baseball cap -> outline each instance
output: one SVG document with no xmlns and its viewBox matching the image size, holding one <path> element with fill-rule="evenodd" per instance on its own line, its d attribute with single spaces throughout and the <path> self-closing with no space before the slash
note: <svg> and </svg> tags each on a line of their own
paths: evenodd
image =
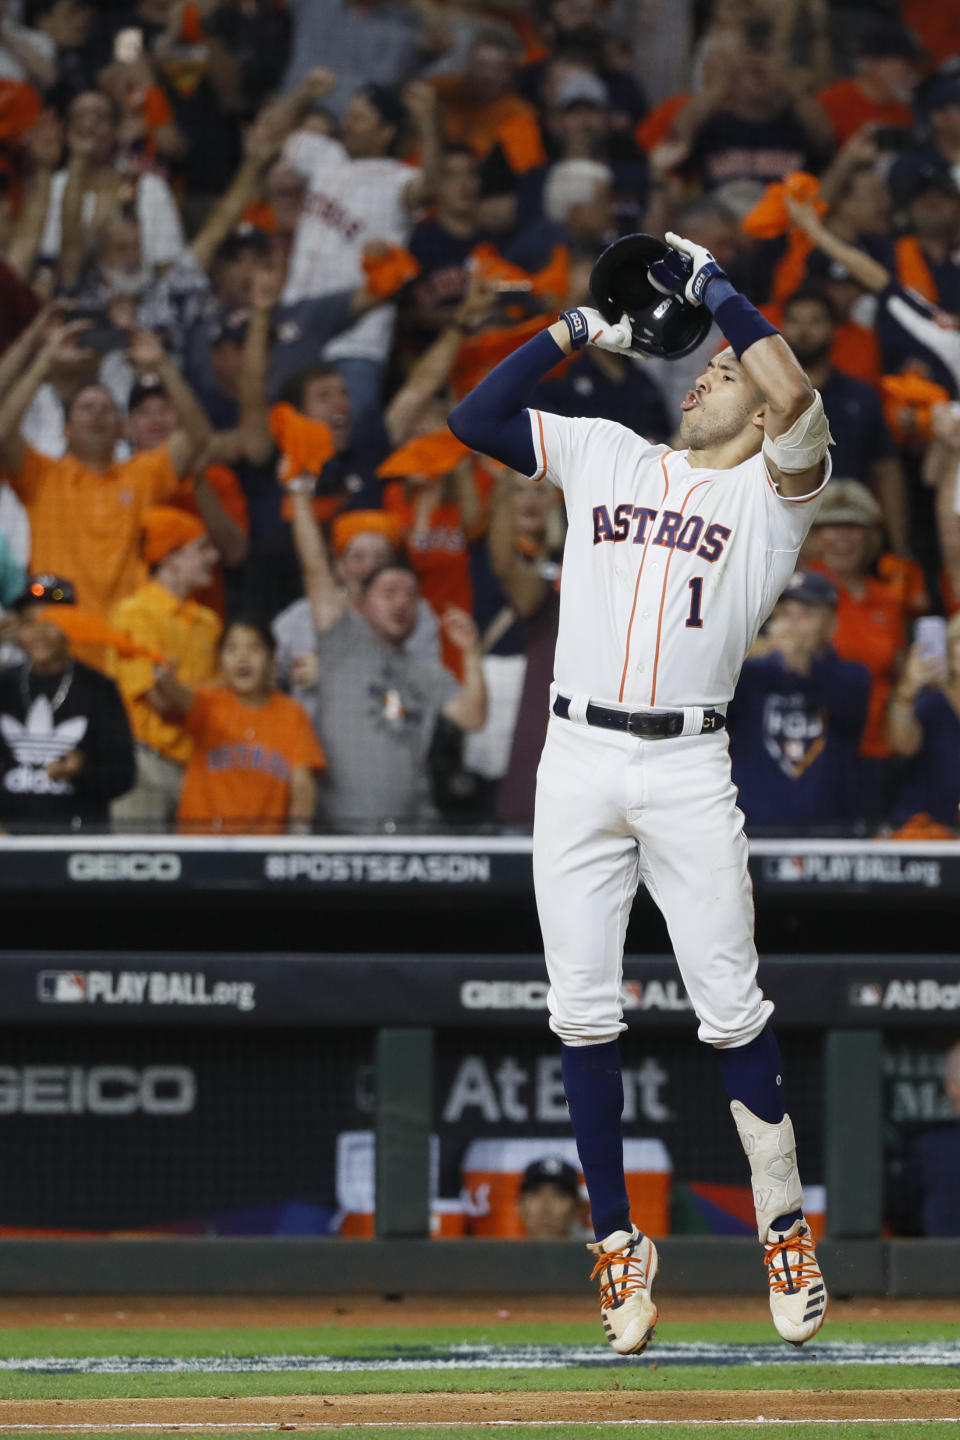
<svg viewBox="0 0 960 1440">
<path fill-rule="evenodd" d="M 860 38 L 856 48 L 859 56 L 881 58 L 894 57 L 917 61 L 929 59 L 929 53 L 922 45 L 913 31 L 907 27 L 895 22 L 878 23 L 866 30 Z"/>
<path fill-rule="evenodd" d="M 900 155 L 891 167 L 888 177 L 889 191 L 896 206 L 901 207 L 907 204 L 924 190 L 938 189 L 955 197 L 960 197 L 960 193 L 947 162 L 931 151 L 914 151 Z"/>
<path fill-rule="evenodd" d="M 159 376 L 153 373 L 143 373 L 135 382 L 131 389 L 127 406 L 128 415 L 132 414 L 144 401 L 157 395 L 166 397 L 167 392 Z"/>
<path fill-rule="evenodd" d="M 601 109 L 606 109 L 609 104 L 609 95 L 606 85 L 599 77 L 591 73 L 584 71 L 569 75 L 558 87 L 554 100 L 554 107 L 559 110 L 585 104 Z"/>
<path fill-rule="evenodd" d="M 14 602 L 11 608 L 16 611 L 32 604 L 55 605 L 74 605 L 76 601 L 74 588 L 71 582 L 54 574 L 45 572 L 30 576 L 22 593 Z"/>
<path fill-rule="evenodd" d="M 960 105 L 960 72 L 955 72 L 933 76 L 923 91 L 923 107 L 928 112 L 954 105 Z"/>
<path fill-rule="evenodd" d="M 253 249 L 262 254 L 269 255 L 271 251 L 271 240 L 268 233 L 246 221 L 236 226 L 222 241 L 215 254 L 214 261 L 231 262 L 245 250 Z"/>
<path fill-rule="evenodd" d="M 828 579 L 814 571 L 796 570 L 790 579 L 780 598 L 793 600 L 808 605 L 821 605 L 831 607 L 837 606 L 837 592 Z"/>
<path fill-rule="evenodd" d="M 553 1184 L 574 1198 L 579 1197 L 579 1174 L 573 1166 L 558 1156 L 547 1156 L 533 1162 L 526 1167 L 521 1181 L 520 1192 L 522 1194 L 545 1183 Z"/>
<path fill-rule="evenodd" d="M 878 503 L 865 485 L 853 479 L 830 480 L 819 510 L 813 522 L 815 526 L 832 524 L 841 525 L 845 524 L 869 527 L 882 524 L 882 513 Z"/>
<path fill-rule="evenodd" d="M 828 280 L 837 281 L 848 281 L 859 284 L 845 265 L 833 259 L 823 251 L 815 250 L 810 253 L 807 262 L 807 279 L 815 282 Z"/>
</svg>

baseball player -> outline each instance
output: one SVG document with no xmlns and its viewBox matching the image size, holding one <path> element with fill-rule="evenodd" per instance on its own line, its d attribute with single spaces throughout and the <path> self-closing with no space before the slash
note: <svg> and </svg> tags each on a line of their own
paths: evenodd
<svg viewBox="0 0 960 1440">
<path fill-rule="evenodd" d="M 828 1296 L 805 1221 L 792 1125 L 784 1105 L 780 1053 L 769 1022 L 773 1007 L 758 987 L 747 845 L 732 783 L 724 716 L 745 657 L 790 576 L 829 477 L 829 431 L 821 402 L 782 337 L 732 285 L 707 250 L 671 233 L 647 274 L 657 291 L 707 308 L 730 344 L 705 367 L 682 404 L 681 451 L 650 443 L 626 427 L 601 419 L 566 418 L 523 408 L 524 397 L 565 356 L 586 344 L 624 353 L 633 345 L 631 314 L 612 324 L 595 309 L 573 309 L 502 362 L 450 413 L 449 426 L 462 441 L 529 476 L 547 479 L 563 491 L 568 519 L 550 722 L 538 774 L 533 850 L 534 881 L 549 978 L 550 1025 L 561 1041 L 565 1092 L 591 1204 L 602 1324 L 615 1352 L 636 1355 L 648 1345 L 658 1315 L 650 1290 L 659 1264 L 655 1245 L 631 1222 L 623 1172 L 620 1056 L 622 955 L 628 916 L 641 878 L 665 917 L 681 975 L 697 1016 L 701 1041 L 716 1047 L 736 1126 L 749 1163 L 774 1325 L 783 1339 L 801 1345 L 822 1326 Z"/>
</svg>

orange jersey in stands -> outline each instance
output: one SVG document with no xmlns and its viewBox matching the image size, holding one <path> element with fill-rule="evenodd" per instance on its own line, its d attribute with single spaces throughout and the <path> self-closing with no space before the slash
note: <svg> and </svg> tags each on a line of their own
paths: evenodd
<svg viewBox="0 0 960 1440">
<path fill-rule="evenodd" d="M 442 109 L 445 141 L 449 144 L 468 145 L 482 161 L 499 144 L 512 171 L 521 174 L 547 162 L 540 128 L 534 108 L 519 96 L 509 95 L 488 103 L 473 101 L 467 93 L 461 76 L 448 76 L 432 81 Z"/>
<path fill-rule="evenodd" d="M 121 599 L 132 593 L 148 577 L 140 555 L 140 534 L 144 510 L 170 500 L 180 482 L 166 447 L 142 453 L 102 471 L 91 470 L 71 454 L 54 461 L 27 446 L 21 472 L 6 477 L 28 511 L 31 530 L 31 571 L 54 573 L 73 582 L 78 604 L 107 619 Z"/>
<path fill-rule="evenodd" d="M 867 718 L 861 743 L 861 754 L 870 757 L 887 757 L 891 754 L 886 735 L 886 712 L 896 660 L 906 644 L 906 618 L 903 599 L 894 588 L 870 576 L 864 578 L 864 595 L 857 600 L 820 562 L 812 561 L 809 567 L 827 575 L 836 588 L 838 599 L 836 629 L 831 641 L 841 658 L 863 664 L 872 676 Z"/>
<path fill-rule="evenodd" d="M 185 776 L 178 812 L 180 828 L 192 830 L 229 830 L 234 832 L 279 833 L 283 828 L 289 809 L 291 772 L 296 768 L 323 769 L 326 762 L 306 712 L 297 701 L 275 692 L 260 706 L 246 705 L 224 686 L 214 686 L 196 691 L 185 727 L 193 739 L 194 749 Z"/>
<path fill-rule="evenodd" d="M 842 144 L 869 122 L 884 127 L 900 127 L 912 129 L 915 119 L 911 106 L 906 103 L 879 103 L 867 95 L 856 79 L 844 79 L 816 93 L 815 98 L 830 117 L 838 144 Z"/>
</svg>

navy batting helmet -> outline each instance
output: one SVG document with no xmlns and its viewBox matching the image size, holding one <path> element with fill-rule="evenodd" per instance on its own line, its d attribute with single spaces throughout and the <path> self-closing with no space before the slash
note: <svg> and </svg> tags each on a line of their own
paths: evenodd
<svg viewBox="0 0 960 1440">
<path fill-rule="evenodd" d="M 665 295 L 650 282 L 647 272 L 651 264 L 665 255 L 669 248 L 664 242 L 646 234 L 639 233 L 620 238 L 604 250 L 594 266 L 590 277 L 590 291 L 594 304 L 606 321 L 616 323 L 625 311 L 629 316 L 633 333 L 632 352 L 657 358 L 678 359 L 688 354 L 705 338 L 712 324 L 712 315 L 706 307 L 692 305 L 682 297 Z"/>
</svg>

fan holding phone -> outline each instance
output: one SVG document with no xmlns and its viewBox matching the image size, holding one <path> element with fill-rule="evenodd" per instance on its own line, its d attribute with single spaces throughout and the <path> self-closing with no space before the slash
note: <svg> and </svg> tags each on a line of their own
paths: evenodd
<svg viewBox="0 0 960 1440">
<path fill-rule="evenodd" d="M 894 825 L 902 825 L 923 815 L 960 834 L 960 648 L 960 612 L 948 622 L 940 616 L 926 616 L 917 621 L 901 679 L 893 691 L 888 712 L 888 732 L 893 753 L 910 759 L 907 777 L 893 816 Z"/>
</svg>

